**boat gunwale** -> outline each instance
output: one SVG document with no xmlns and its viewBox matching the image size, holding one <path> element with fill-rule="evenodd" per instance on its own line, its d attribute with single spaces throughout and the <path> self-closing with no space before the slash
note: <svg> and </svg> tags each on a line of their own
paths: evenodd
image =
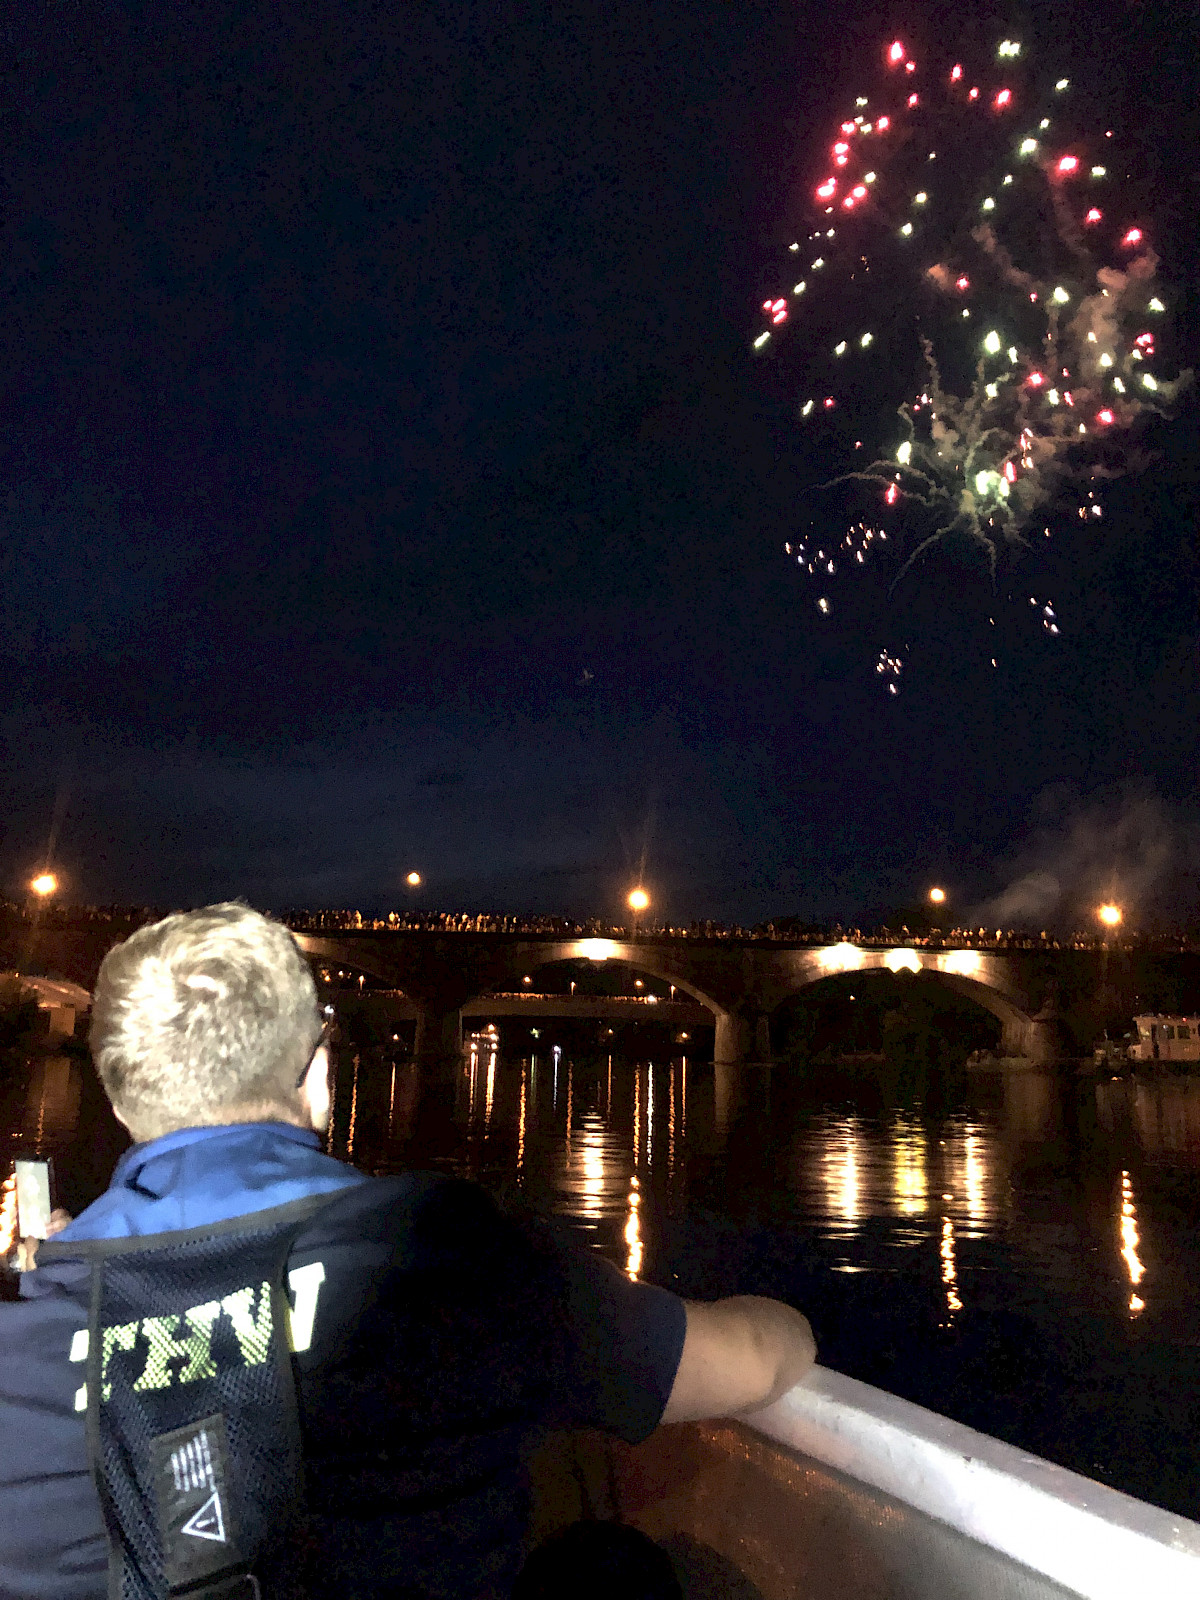
<svg viewBox="0 0 1200 1600">
<path fill-rule="evenodd" d="M 1200 1525 L 845 1375 L 816 1366 L 805 1380 L 769 1407 L 741 1418 L 750 1428 L 784 1446 L 882 1492 L 1090 1600 L 1127 1600 L 1131 1593 L 1153 1593 L 1157 1600 L 1192 1600 L 1200 1590 Z"/>
</svg>

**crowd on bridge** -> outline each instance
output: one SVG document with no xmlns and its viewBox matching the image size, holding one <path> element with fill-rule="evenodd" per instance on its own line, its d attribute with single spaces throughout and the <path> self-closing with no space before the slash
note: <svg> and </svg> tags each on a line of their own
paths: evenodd
<svg viewBox="0 0 1200 1600">
<path fill-rule="evenodd" d="M 407 910 L 374 913 L 353 909 L 285 909 L 280 919 L 296 932 L 381 931 L 499 935 L 557 939 L 599 937 L 618 939 L 640 938 L 774 943 L 818 947 L 845 942 L 863 946 L 964 947 L 986 949 L 1087 949 L 1109 947 L 1173 950 L 1194 949 L 1195 940 L 1180 932 L 1165 934 L 1077 932 L 1058 936 L 1047 930 L 963 928 L 920 930 L 903 925 L 868 928 L 815 923 L 792 917 L 779 918 L 749 926 L 706 919 L 683 924 L 661 924 L 639 920 L 635 927 L 598 918 L 576 919 L 556 915 Z M 164 915 L 161 908 L 117 906 L 22 905 L 0 902 L 0 922 L 36 921 L 40 926 L 67 929 L 108 923 L 125 934 Z"/>
</svg>

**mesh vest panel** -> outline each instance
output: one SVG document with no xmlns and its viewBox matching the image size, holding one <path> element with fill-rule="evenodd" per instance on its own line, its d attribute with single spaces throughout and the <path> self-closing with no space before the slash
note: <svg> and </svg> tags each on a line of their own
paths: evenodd
<svg viewBox="0 0 1200 1600">
<path fill-rule="evenodd" d="M 169 1595 L 205 1592 L 233 1573 L 247 1570 L 264 1548 L 279 1549 L 297 1523 L 302 1480 L 301 1453 L 284 1281 L 289 1250 L 298 1231 L 331 1196 L 321 1196 L 200 1230 L 142 1238 L 82 1242 L 69 1250 L 91 1260 L 87 1394 L 89 1448 L 110 1539 L 110 1594 L 114 1600 L 162 1600 Z M 267 1592 L 279 1594 L 278 1579 Z"/>
</svg>

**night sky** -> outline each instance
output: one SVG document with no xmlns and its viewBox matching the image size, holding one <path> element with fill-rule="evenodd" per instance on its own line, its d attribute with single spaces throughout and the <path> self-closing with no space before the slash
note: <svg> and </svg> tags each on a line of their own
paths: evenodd
<svg viewBox="0 0 1200 1600">
<path fill-rule="evenodd" d="M 610 916 L 643 872 L 662 919 L 870 918 L 944 881 L 961 915 L 1072 922 L 1096 893 L 1118 893 L 1143 924 L 1189 916 L 1199 868 L 1196 400 L 1151 435 L 1149 469 L 1112 486 L 1103 527 L 1053 573 L 1062 637 L 1012 632 L 993 671 L 978 624 L 987 575 L 954 551 L 930 564 L 903 616 L 912 651 L 901 696 L 888 700 L 872 670 L 886 597 L 872 591 L 825 619 L 783 555 L 804 489 L 831 470 L 803 443 L 788 387 L 749 352 L 764 286 L 797 214 L 802 152 L 854 84 L 854 62 L 900 26 L 933 36 L 957 25 L 953 8 L 630 3 L 177 5 L 50 2 L 7 22 L 0 161 L 0 390 L 0 895 L 18 896 L 53 834 L 65 899 L 169 906 L 240 895 L 261 906 L 427 906 Z M 1072 4 L 1037 8 L 1023 36 L 1086 77 L 1136 153 L 1161 233 L 1184 365 L 1197 363 L 1197 41 L 1190 7 Z M 1022 28 L 1020 13 L 996 11 L 995 30 Z"/>
</svg>

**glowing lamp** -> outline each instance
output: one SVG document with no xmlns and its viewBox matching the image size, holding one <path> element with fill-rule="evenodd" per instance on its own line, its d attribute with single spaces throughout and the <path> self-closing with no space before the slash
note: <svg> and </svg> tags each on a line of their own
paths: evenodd
<svg viewBox="0 0 1200 1600">
<path fill-rule="evenodd" d="M 965 276 L 960 276 L 956 281 L 956 288 L 961 291 L 965 291 L 969 286 L 969 279 Z"/>
<path fill-rule="evenodd" d="M 1160 313 L 1165 310 L 1165 305 L 1157 297 L 1151 299 L 1148 303 L 1148 309 L 1153 312 Z"/>
<path fill-rule="evenodd" d="M 1030 373 L 1027 382 L 1030 387 L 1037 388 L 1042 386 L 1045 382 L 1044 375 L 1036 371 Z"/>
<path fill-rule="evenodd" d="M 831 198 L 834 194 L 836 190 L 836 178 L 829 178 L 827 181 L 817 188 L 816 193 L 819 198 L 826 199 Z"/>
<path fill-rule="evenodd" d="M 1107 927 L 1117 927 L 1123 919 L 1123 913 L 1121 908 L 1115 904 L 1107 903 L 1097 908 L 1097 915 L 1100 921 Z"/>
<path fill-rule="evenodd" d="M 899 447 L 897 451 L 897 462 L 902 465 L 908 465 L 911 460 L 912 446 L 910 441 L 904 441 Z"/>
<path fill-rule="evenodd" d="M 985 337 L 983 342 L 985 351 L 989 354 L 994 355 L 999 353 L 1001 348 L 1001 339 L 997 331 L 992 330 Z"/>
<path fill-rule="evenodd" d="M 1016 481 L 1016 471 L 1015 464 L 1011 460 L 1004 462 L 1004 477 L 1010 484 Z"/>
<path fill-rule="evenodd" d="M 852 135 L 856 132 L 857 124 L 852 121 L 841 123 L 841 133 L 848 135 Z M 843 151 L 849 146 L 842 146 Z"/>
<path fill-rule="evenodd" d="M 919 97 L 917 93 L 912 93 L 907 100 L 907 106 L 910 108 L 916 107 L 919 103 Z"/>
<path fill-rule="evenodd" d="M 961 64 L 956 64 L 953 68 L 950 75 L 950 81 L 955 82 L 960 81 L 964 73 Z"/>
<path fill-rule="evenodd" d="M 1123 245 L 1128 246 L 1132 246 L 1141 242 L 1143 238 L 1142 230 L 1136 228 L 1132 228 L 1127 232 L 1122 241 Z"/>
<path fill-rule="evenodd" d="M 650 896 L 643 887 L 636 887 L 628 893 L 627 902 L 631 910 L 637 913 L 644 911 L 650 907 Z"/>
<path fill-rule="evenodd" d="M 886 131 L 890 126 L 890 119 L 884 115 L 878 119 L 876 123 L 876 130 L 881 132 Z"/>
<path fill-rule="evenodd" d="M 920 957 L 914 949 L 894 949 L 889 951 L 885 959 L 885 964 L 888 970 L 894 973 L 905 971 L 918 973 L 923 969 Z"/>
<path fill-rule="evenodd" d="M 1060 286 L 1056 286 L 1053 292 L 1052 299 L 1057 304 L 1066 304 L 1069 300 L 1069 294 Z"/>
<path fill-rule="evenodd" d="M 590 938 L 579 941 L 575 949 L 575 955 L 580 958 L 596 961 L 604 961 L 617 954 L 618 947 L 614 941 L 601 938 Z"/>
<path fill-rule="evenodd" d="M 849 146 L 845 141 L 839 141 L 833 145 L 833 153 L 836 155 L 844 155 L 848 152 Z"/>
<path fill-rule="evenodd" d="M 980 91 L 978 87 L 972 87 L 969 92 L 968 98 L 973 101 L 979 99 Z"/>
<path fill-rule="evenodd" d="M 915 63 L 909 60 L 906 64 L 906 71 L 910 73 L 916 71 Z"/>
<path fill-rule="evenodd" d="M 1019 154 L 1023 156 L 1028 156 L 1036 153 L 1038 146 L 1038 142 L 1032 138 L 1025 138 L 1019 147 Z"/>
<path fill-rule="evenodd" d="M 29 886 L 31 891 L 40 898 L 46 898 L 54 894 L 58 888 L 58 879 L 54 873 L 48 871 L 35 876 L 31 881 Z"/>
<path fill-rule="evenodd" d="M 1059 174 L 1064 176 L 1073 174 L 1078 171 L 1079 163 L 1078 158 L 1071 156 L 1063 156 L 1057 163 L 1056 169 Z"/>
<path fill-rule="evenodd" d="M 824 409 L 834 409 L 836 402 L 832 397 L 826 397 L 823 402 Z"/>
<path fill-rule="evenodd" d="M 861 199 L 865 197 L 867 193 L 867 189 L 864 185 L 860 184 L 854 187 L 851 192 L 854 199 Z"/>
<path fill-rule="evenodd" d="M 1102 220 L 1102 214 L 1100 209 L 1092 207 L 1086 214 L 1085 219 L 1085 223 L 1094 225 Z"/>
<path fill-rule="evenodd" d="M 405 881 L 410 888 L 416 888 L 420 886 L 422 882 L 422 876 L 418 871 L 414 870 L 407 873 Z"/>
<path fill-rule="evenodd" d="M 861 969 L 864 963 L 863 953 L 858 947 L 846 941 L 814 952 L 816 964 L 826 973 L 852 971 Z"/>
<path fill-rule="evenodd" d="M 1010 90 L 1004 89 L 997 94 L 994 102 L 996 109 L 1003 109 L 1009 106 L 1012 100 L 1012 94 Z"/>
<path fill-rule="evenodd" d="M 889 506 L 895 504 L 898 497 L 899 491 L 897 485 L 893 483 L 889 485 L 884 497 L 886 502 Z"/>
<path fill-rule="evenodd" d="M 1115 419 L 1114 414 L 1111 410 L 1106 408 L 1097 413 L 1096 420 L 1103 425 L 1112 425 Z"/>
<path fill-rule="evenodd" d="M 890 65 L 898 65 L 904 58 L 906 53 L 903 44 L 898 40 L 893 42 L 889 48 L 887 58 Z"/>
<path fill-rule="evenodd" d="M 929 890 L 929 899 L 933 904 L 938 905 L 944 904 L 946 897 L 944 889 L 938 887 L 934 887 Z"/>
</svg>

